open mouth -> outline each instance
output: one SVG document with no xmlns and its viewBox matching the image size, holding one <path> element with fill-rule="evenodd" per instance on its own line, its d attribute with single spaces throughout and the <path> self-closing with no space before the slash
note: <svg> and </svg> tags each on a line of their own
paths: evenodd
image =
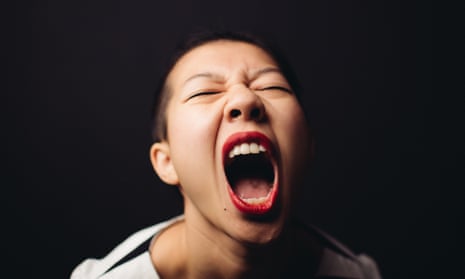
<svg viewBox="0 0 465 279">
<path fill-rule="evenodd" d="M 277 193 L 277 179 L 275 163 L 273 159 L 272 145 L 269 139 L 261 133 L 255 132 L 246 132 L 235 134 L 229 138 L 223 148 L 223 163 L 226 177 L 229 185 L 228 190 L 234 205 L 242 212 L 252 214 L 263 214 L 272 209 Z"/>
</svg>

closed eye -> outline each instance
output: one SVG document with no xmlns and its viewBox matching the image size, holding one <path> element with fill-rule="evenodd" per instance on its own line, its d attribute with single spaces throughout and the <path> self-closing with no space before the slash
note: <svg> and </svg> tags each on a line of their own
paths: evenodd
<svg viewBox="0 0 465 279">
<path fill-rule="evenodd" d="M 193 98 L 201 96 L 212 95 L 220 93 L 219 91 L 206 91 L 204 92 L 199 92 L 192 95 L 187 98 L 187 100 L 193 99 Z"/>
<path fill-rule="evenodd" d="M 267 87 L 263 88 L 257 90 L 259 91 L 263 91 L 274 90 L 278 90 L 283 91 L 289 93 L 293 93 L 291 92 L 293 91 L 288 88 L 280 86 L 268 86 L 270 87 Z"/>
</svg>

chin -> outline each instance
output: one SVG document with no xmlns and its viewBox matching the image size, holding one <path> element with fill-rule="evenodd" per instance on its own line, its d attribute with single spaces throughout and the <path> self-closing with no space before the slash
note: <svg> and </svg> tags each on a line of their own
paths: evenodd
<svg viewBox="0 0 465 279">
<path fill-rule="evenodd" d="M 264 245 L 272 243 L 280 238 L 285 227 L 287 214 L 282 211 L 280 216 L 276 217 L 272 220 L 266 220 L 263 218 L 257 218 L 257 216 L 238 216 L 238 220 L 234 221 L 229 227 L 231 228 L 229 235 L 238 241 L 248 245 Z M 229 220 L 236 219 L 234 218 L 230 218 Z"/>
</svg>

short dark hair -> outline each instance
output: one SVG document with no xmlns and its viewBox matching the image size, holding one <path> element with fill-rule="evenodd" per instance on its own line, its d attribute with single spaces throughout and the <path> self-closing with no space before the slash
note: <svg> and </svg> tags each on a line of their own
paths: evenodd
<svg viewBox="0 0 465 279">
<path fill-rule="evenodd" d="M 185 41 L 179 44 L 168 62 L 167 66 L 162 74 L 155 92 L 155 96 L 154 103 L 152 107 L 152 137 L 155 142 L 159 142 L 167 139 L 167 129 L 166 108 L 170 99 L 171 94 L 166 82 L 168 76 L 180 58 L 195 48 L 211 42 L 223 40 L 249 43 L 250 44 L 258 47 L 263 50 L 274 59 L 278 66 L 289 83 L 293 91 L 296 95 L 300 103 L 300 85 L 294 72 L 278 47 L 265 39 L 245 32 L 219 31 L 204 31 L 191 34 Z"/>
</svg>

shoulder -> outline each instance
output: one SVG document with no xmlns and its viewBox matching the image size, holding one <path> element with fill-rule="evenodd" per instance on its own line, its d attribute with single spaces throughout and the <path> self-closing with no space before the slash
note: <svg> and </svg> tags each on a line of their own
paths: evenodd
<svg viewBox="0 0 465 279">
<path fill-rule="evenodd" d="M 371 257 L 365 254 L 356 254 L 343 244 L 325 232 L 315 226 L 307 225 L 302 225 L 307 232 L 314 236 L 322 248 L 321 253 L 321 257 L 317 269 L 316 278 L 322 277 L 327 278 L 349 278 L 372 279 L 382 279 L 376 263 Z"/>
<path fill-rule="evenodd" d="M 183 218 L 183 216 L 179 216 L 139 231 L 129 237 L 115 248 L 107 255 L 100 259 L 86 259 L 75 268 L 71 275 L 71 279 L 113 278 L 111 279 L 122 278 L 138 278 L 155 279 L 159 278 L 156 271 L 151 262 L 150 256 L 148 249 L 154 236 L 167 227 L 178 220 Z"/>
</svg>

